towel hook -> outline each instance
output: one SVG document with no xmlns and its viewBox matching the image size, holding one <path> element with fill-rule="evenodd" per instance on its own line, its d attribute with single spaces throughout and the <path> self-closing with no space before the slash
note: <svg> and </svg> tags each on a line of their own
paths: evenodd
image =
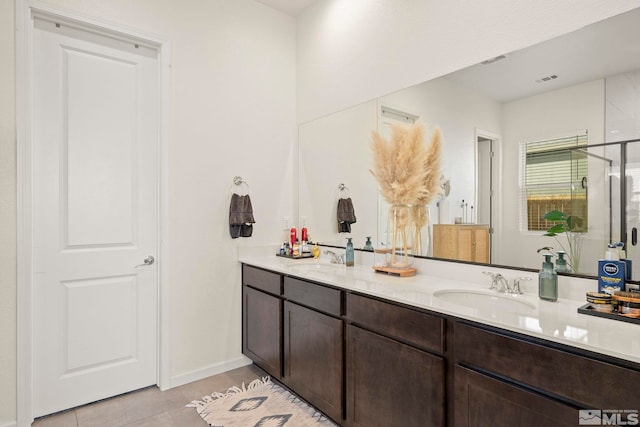
<svg viewBox="0 0 640 427">
<path fill-rule="evenodd" d="M 350 197 L 350 191 L 348 187 L 343 183 L 340 183 L 338 186 L 338 194 L 339 198 L 343 198 L 343 197 L 345 194 L 347 198 Z"/>
<path fill-rule="evenodd" d="M 242 185 L 246 186 L 247 195 L 248 193 L 250 188 L 247 182 L 243 180 L 244 179 L 240 176 L 234 176 L 233 180 L 233 184 L 230 190 L 233 189 L 233 185 L 238 186 L 242 186 Z"/>
</svg>

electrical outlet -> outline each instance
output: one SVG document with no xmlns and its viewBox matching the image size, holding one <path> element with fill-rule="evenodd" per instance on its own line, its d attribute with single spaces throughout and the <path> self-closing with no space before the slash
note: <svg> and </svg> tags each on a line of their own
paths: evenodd
<svg viewBox="0 0 640 427">
<path fill-rule="evenodd" d="M 290 225 L 290 217 L 288 216 L 284 216 L 283 219 L 283 230 L 289 230 L 291 226 Z"/>
</svg>

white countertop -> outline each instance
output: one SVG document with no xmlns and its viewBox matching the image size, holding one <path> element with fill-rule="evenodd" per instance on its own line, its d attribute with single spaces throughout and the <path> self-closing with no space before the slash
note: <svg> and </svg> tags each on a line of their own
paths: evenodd
<svg viewBox="0 0 640 427">
<path fill-rule="evenodd" d="M 345 289 L 394 301 L 477 322 L 622 359 L 640 363 L 640 325 L 577 313 L 577 309 L 587 301 L 561 298 L 556 302 L 541 301 L 537 295 L 536 273 L 523 273 L 535 279 L 523 286 L 525 293 L 521 295 L 499 294 L 489 290 L 485 279 L 476 283 L 468 280 L 443 278 L 443 270 L 464 268 L 463 264 L 438 262 L 438 275 L 421 274 L 422 267 L 414 277 L 402 278 L 374 272 L 370 264 L 351 267 L 332 264 L 322 257 L 318 260 L 308 259 L 296 260 L 255 252 L 240 254 L 239 262 Z M 495 293 L 497 297 L 516 299 L 531 307 L 523 311 L 511 310 L 503 307 L 497 310 L 468 307 L 444 300 L 436 295 L 445 290 L 463 290 L 484 293 Z M 489 267 L 478 267 L 487 270 L 496 270 Z"/>
</svg>

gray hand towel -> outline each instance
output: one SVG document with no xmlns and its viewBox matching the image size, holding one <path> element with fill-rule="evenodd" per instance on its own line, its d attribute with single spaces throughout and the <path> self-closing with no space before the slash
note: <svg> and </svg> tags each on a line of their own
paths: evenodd
<svg viewBox="0 0 640 427">
<path fill-rule="evenodd" d="M 356 223 L 356 217 L 351 198 L 341 198 L 338 200 L 337 215 L 339 233 L 347 232 L 351 232 L 351 224 Z"/>
<path fill-rule="evenodd" d="M 235 193 L 232 194 L 229 211 L 229 220 L 230 234 L 232 238 L 245 237 L 250 237 L 252 234 L 254 219 L 251 201 L 249 195 L 239 195 Z"/>
</svg>

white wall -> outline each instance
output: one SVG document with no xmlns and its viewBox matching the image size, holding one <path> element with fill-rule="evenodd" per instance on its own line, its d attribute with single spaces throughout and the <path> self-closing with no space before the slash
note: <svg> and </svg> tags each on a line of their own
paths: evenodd
<svg viewBox="0 0 640 427">
<path fill-rule="evenodd" d="M 606 78 L 606 141 L 611 142 L 622 141 L 640 138 L 640 70 L 634 71 Z"/>
<path fill-rule="evenodd" d="M 516 251 L 502 250 L 499 264 L 536 268 L 541 265 L 541 256 L 536 253 L 537 249 L 544 246 L 553 246 L 555 251 L 560 249 L 553 238 L 543 237 L 541 232 L 528 232 L 520 230 L 519 167 L 519 146 L 521 142 L 535 141 L 571 135 L 588 129 L 589 144 L 598 144 L 603 142 L 604 130 L 604 80 L 597 80 L 503 104 L 502 114 L 503 122 L 503 164 L 502 219 L 498 235 L 501 248 L 520 248 Z M 602 258 L 604 251 L 602 240 L 604 231 L 606 205 L 604 195 L 598 192 L 598 183 L 604 183 L 604 177 L 597 178 L 589 176 L 589 228 L 588 239 L 594 240 L 593 244 L 583 243 L 582 260 L 596 260 Z M 595 275 L 598 266 L 583 262 L 580 267 L 580 273 Z M 589 172 L 595 170 L 590 159 Z"/>
<path fill-rule="evenodd" d="M 297 21 L 298 35 L 298 121 L 304 122 L 451 72 L 482 61 L 489 58 L 543 41 L 639 6 L 640 0 L 591 0 L 571 1 L 539 0 L 512 1 L 496 0 L 451 2 L 436 0 L 320 0 L 304 11 Z"/>
<path fill-rule="evenodd" d="M 295 23 L 293 18 L 251 0 L 212 1 L 208 0 L 170 1 L 144 0 L 133 2 L 126 0 L 95 1 L 73 0 L 48 0 L 47 4 L 165 38 L 172 43 L 172 87 L 170 173 L 171 278 L 171 376 L 177 383 L 241 359 L 241 320 L 240 267 L 237 261 L 237 247 L 280 241 L 281 216 L 293 216 L 295 195 L 292 177 L 296 153 L 295 80 Z M 16 390 L 16 360 L 15 199 L 14 50 L 13 39 L 14 25 L 12 0 L 2 0 L 0 4 L 0 58 L 0 136 L 1 196 L 0 229 L 0 427 L 15 420 Z M 240 174 L 250 185 L 256 222 L 252 238 L 231 240 L 227 227 L 232 178 Z"/>
</svg>

